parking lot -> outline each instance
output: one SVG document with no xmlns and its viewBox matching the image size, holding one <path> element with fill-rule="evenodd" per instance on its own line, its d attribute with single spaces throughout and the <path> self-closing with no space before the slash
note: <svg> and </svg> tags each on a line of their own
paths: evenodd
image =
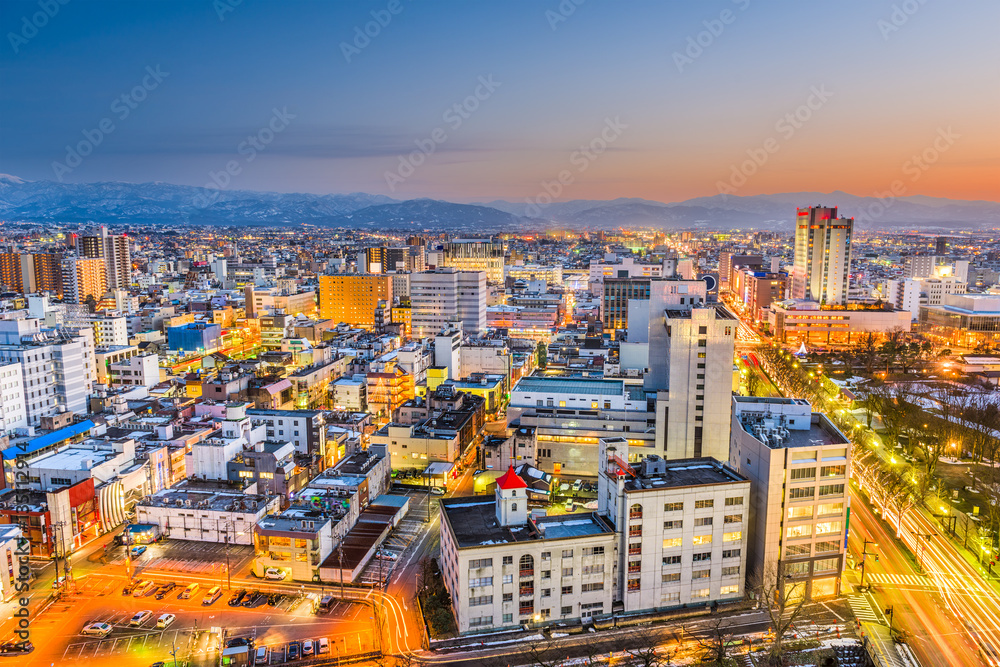
<svg viewBox="0 0 1000 667">
<path fill-rule="evenodd" d="M 185 540 L 163 540 L 159 542 L 148 545 L 145 553 L 133 559 L 133 565 L 137 570 L 148 569 L 174 571 L 205 575 L 225 571 L 227 546 L 223 544 Z M 228 555 L 231 572 L 238 572 L 249 564 L 253 558 L 253 547 L 248 545 L 228 545 Z M 107 562 L 113 565 L 125 565 L 125 547 L 116 547 L 109 550 Z"/>
<path fill-rule="evenodd" d="M 291 593 L 274 606 L 229 607 L 229 591 L 211 606 L 201 605 L 207 585 L 188 601 L 176 598 L 185 587 L 179 586 L 159 601 L 152 592 L 140 598 L 121 595 L 124 578 L 101 575 L 90 575 L 78 582 L 77 593 L 54 604 L 33 622 L 32 633 L 45 638 L 46 651 L 57 664 L 113 664 L 117 658 L 125 664 L 148 664 L 156 660 L 171 660 L 174 650 L 179 659 L 190 659 L 194 665 L 216 665 L 224 631 L 230 637 L 254 637 L 257 646 L 273 648 L 272 664 L 281 664 L 288 642 L 326 637 L 330 641 L 331 654 L 347 656 L 376 650 L 371 608 L 367 605 L 338 600 L 327 614 L 313 615 L 310 602 Z M 106 637 L 90 636 L 81 633 L 84 626 L 96 622 L 108 623 L 113 629 Z M 137 627 L 129 625 L 133 615 L 139 610 L 149 610 L 152 614 Z M 174 614 L 177 619 L 166 628 L 156 628 L 157 618 L 164 613 Z"/>
<path fill-rule="evenodd" d="M 407 495 L 410 499 L 409 511 L 397 527 L 391 531 L 382 546 L 382 550 L 388 554 L 388 558 L 373 558 L 362 573 L 360 582 L 369 585 L 377 584 L 380 574 L 383 582 L 388 580 L 396 565 L 401 562 L 404 554 L 413 541 L 426 529 L 428 518 L 433 516 L 436 511 L 436 496 L 432 496 L 423 490 L 410 490 L 396 487 L 394 493 Z"/>
</svg>

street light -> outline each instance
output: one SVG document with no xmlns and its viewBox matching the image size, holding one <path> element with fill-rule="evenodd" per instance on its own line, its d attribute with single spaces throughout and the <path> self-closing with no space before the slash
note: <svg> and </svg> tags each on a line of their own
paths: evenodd
<svg viewBox="0 0 1000 667">
<path fill-rule="evenodd" d="M 867 539 L 864 539 L 862 554 L 863 557 L 861 563 L 861 581 L 860 588 L 863 590 L 865 586 L 864 581 L 866 562 L 866 556 L 869 555 L 867 548 L 869 544 L 876 548 L 878 547 L 878 543 Z M 873 553 L 876 559 L 878 562 L 878 554 Z"/>
</svg>

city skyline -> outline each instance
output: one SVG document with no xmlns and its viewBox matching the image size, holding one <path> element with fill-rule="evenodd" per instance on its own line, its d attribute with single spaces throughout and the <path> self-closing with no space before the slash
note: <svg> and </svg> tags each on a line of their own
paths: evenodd
<svg viewBox="0 0 1000 667">
<path fill-rule="evenodd" d="M 29 180 L 163 182 L 202 186 L 224 179 L 226 189 L 326 193 L 363 191 L 402 199 L 429 197 L 455 201 L 528 200 L 556 190 L 555 200 L 637 197 L 668 202 L 725 193 L 743 195 L 804 191 L 844 191 L 868 197 L 902 184 L 903 194 L 997 201 L 1000 170 L 991 111 L 999 94 L 969 62 L 986 61 L 997 8 L 980 2 L 959 7 L 917 3 L 839 3 L 837 7 L 763 6 L 744 0 L 689 7 L 587 3 L 476 5 L 377 2 L 329 7 L 307 4 L 259 5 L 222 1 L 149 6 L 85 3 L 57 5 L 41 15 L 38 3 L 5 3 L 0 12 L 7 42 L 0 52 L 5 94 L 0 102 L 0 170 Z"/>
</svg>

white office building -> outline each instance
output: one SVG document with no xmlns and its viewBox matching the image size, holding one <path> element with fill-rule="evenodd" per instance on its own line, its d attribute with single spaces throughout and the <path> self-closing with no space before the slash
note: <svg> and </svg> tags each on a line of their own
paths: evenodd
<svg viewBox="0 0 1000 667">
<path fill-rule="evenodd" d="M 411 328 L 414 339 L 429 336 L 460 324 L 464 334 L 477 336 L 486 329 L 487 288 L 487 276 L 486 272 L 462 271 L 450 268 L 411 274 L 410 298 L 411 302 Z"/>
<path fill-rule="evenodd" d="M 21 364 L 16 362 L 10 362 L 0 365 L 0 421 L 0 435 L 5 434 L 10 435 L 17 429 L 27 428 L 28 423 Z"/>
<path fill-rule="evenodd" d="M 787 594 L 794 597 L 804 595 L 810 599 L 840 595 L 849 505 L 848 482 L 851 458 L 851 443 L 824 414 L 812 411 L 810 403 L 803 399 L 733 396 L 732 401 L 732 437 L 730 465 L 751 480 L 751 502 L 749 514 L 748 569 L 759 576 L 776 577 Z"/>
<path fill-rule="evenodd" d="M 621 562 L 617 570 L 622 612 L 626 613 L 681 606 L 691 606 L 739 600 L 744 596 L 747 535 L 747 514 L 750 503 L 750 481 L 716 459 L 702 458 L 668 461 L 656 455 L 648 456 L 637 463 L 630 463 L 629 446 L 625 438 L 601 440 L 598 513 L 617 529 L 618 547 Z"/>
</svg>

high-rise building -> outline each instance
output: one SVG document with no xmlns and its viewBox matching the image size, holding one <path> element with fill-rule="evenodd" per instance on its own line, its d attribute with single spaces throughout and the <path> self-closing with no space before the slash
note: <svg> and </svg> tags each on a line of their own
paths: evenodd
<svg viewBox="0 0 1000 667">
<path fill-rule="evenodd" d="M 99 229 L 76 237 L 76 249 L 79 256 L 85 258 L 99 258 L 104 260 L 106 267 L 106 277 L 108 288 L 128 288 L 131 284 L 131 261 L 128 236 L 124 234 L 117 235 L 109 233 L 106 227 L 102 226 Z"/>
<path fill-rule="evenodd" d="M 846 303 L 848 291 L 848 282 L 851 260 L 851 240 L 854 218 L 837 218 L 837 207 L 810 207 L 797 210 L 794 261 L 792 276 L 792 298 L 807 299 L 831 305 L 840 305 Z"/>
<path fill-rule="evenodd" d="M 935 255 L 944 255 L 948 254 L 948 237 L 940 236 L 935 238 Z"/>
<path fill-rule="evenodd" d="M 812 411 L 811 405 L 805 399 L 732 396 L 730 466 L 751 480 L 751 501 L 748 520 L 748 575 L 773 581 L 787 595 L 809 599 L 835 596 L 840 594 L 850 499 L 848 479 L 852 451 L 850 442 L 824 414 Z"/>
<path fill-rule="evenodd" d="M 63 290 L 64 299 L 72 303 L 84 303 L 89 295 L 98 300 L 104 295 L 108 288 L 106 276 L 106 262 L 101 258 L 84 258 L 73 255 L 68 255 L 63 258 L 61 263 Z"/>
<path fill-rule="evenodd" d="M 456 239 L 444 244 L 442 266 L 454 268 L 464 271 L 486 272 L 488 282 L 495 284 L 503 284 L 504 280 L 505 249 L 502 240 L 488 239 Z"/>
<path fill-rule="evenodd" d="M 487 291 L 487 273 L 482 271 L 458 271 L 454 267 L 412 274 L 410 291 L 411 311 L 411 328 L 414 337 L 423 338 L 460 324 L 465 335 L 478 335 L 486 329 Z"/>
<path fill-rule="evenodd" d="M 61 256 L 53 254 L 37 254 L 10 252 L 0 254 L 0 283 L 22 294 L 30 294 L 40 292 L 51 292 L 58 296 L 62 296 Z"/>
<path fill-rule="evenodd" d="M 371 330 L 376 327 L 375 312 L 381 302 L 392 303 L 392 277 L 384 275 L 361 274 L 320 275 L 319 280 L 319 310 L 321 318 Z"/>
<path fill-rule="evenodd" d="M 374 274 L 383 273 L 399 270 L 411 270 L 412 262 L 410 255 L 410 248 L 406 246 L 396 246 L 384 247 L 373 247 L 365 249 L 367 271 Z"/>
<path fill-rule="evenodd" d="M 0 364 L 0 434 L 8 435 L 13 433 L 15 429 L 28 427 L 27 413 L 21 364 L 14 361 Z"/>
</svg>

